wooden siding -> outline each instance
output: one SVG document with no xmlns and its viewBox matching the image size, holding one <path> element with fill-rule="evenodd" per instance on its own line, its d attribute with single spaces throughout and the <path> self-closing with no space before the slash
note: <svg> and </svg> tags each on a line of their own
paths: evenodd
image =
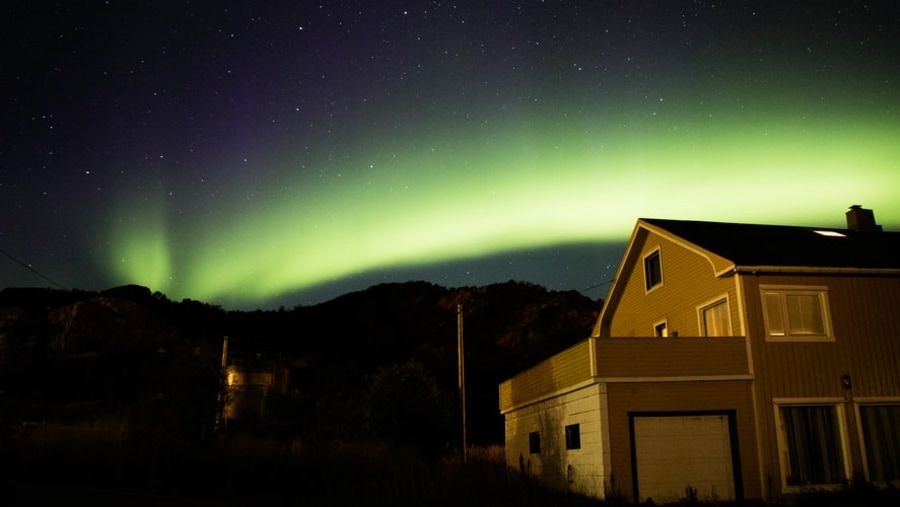
<svg viewBox="0 0 900 507">
<path fill-rule="evenodd" d="M 607 384 L 608 422 L 611 461 L 609 473 L 615 477 L 615 487 L 622 494 L 631 498 L 634 486 L 632 472 L 631 438 L 628 415 L 637 413 L 652 414 L 687 414 L 691 413 L 733 411 L 737 422 L 738 450 L 744 496 L 749 499 L 762 498 L 763 491 L 761 479 L 758 473 L 757 442 L 755 437 L 753 407 L 750 380 L 727 381 L 651 382 L 619 382 Z"/>
<path fill-rule="evenodd" d="M 591 379 L 591 374 L 589 340 L 585 340 L 546 360 L 502 383 L 499 388 L 500 408 L 502 413 L 523 404 L 528 403 Z"/>
<path fill-rule="evenodd" d="M 775 399 L 809 400 L 842 399 L 846 428 L 842 438 L 850 453 L 851 473 L 862 473 L 863 467 L 859 434 L 855 414 L 856 400 L 860 398 L 900 398 L 900 277 L 891 276 L 760 274 L 756 275 L 741 275 L 747 314 L 747 329 L 750 339 L 757 382 L 755 388 L 757 393 L 763 474 L 772 474 L 776 495 L 781 493 L 780 469 L 775 422 Z M 834 341 L 810 342 L 767 341 L 760 292 L 760 285 L 795 286 L 819 286 L 828 288 L 828 298 Z M 845 389 L 842 385 L 843 375 L 850 375 L 851 389 Z"/>
<path fill-rule="evenodd" d="M 869 396 L 900 395 L 900 291 L 900 277 L 814 276 L 745 276 L 746 303 L 748 315 L 748 330 L 754 338 L 753 343 L 754 355 L 761 380 L 760 384 L 771 397 L 816 396 L 842 396 L 846 394 L 841 386 L 841 375 L 849 374 L 853 382 L 852 396 Z M 766 342 L 759 285 L 814 286 L 827 287 L 834 342 Z"/>
<path fill-rule="evenodd" d="M 653 335 L 653 325 L 667 318 L 669 334 L 676 333 L 682 336 L 700 336 L 701 332 L 698 321 L 697 306 L 727 294 L 730 306 L 732 335 L 740 334 L 739 310 L 733 276 L 717 277 L 710 258 L 655 233 L 648 233 L 641 242 L 632 246 L 638 250 L 630 269 L 621 273 L 625 279 L 616 282 L 625 286 L 615 289 L 622 291 L 611 319 L 608 336 L 624 337 Z M 663 284 L 647 293 L 644 282 L 643 256 L 657 248 L 660 250 Z"/>
<path fill-rule="evenodd" d="M 668 338 L 643 337 L 639 338 L 598 338 L 592 340 L 596 349 L 597 365 L 596 375 L 601 378 L 731 376 L 750 374 L 747 353 L 746 340 L 742 337 L 672 337 Z"/>
</svg>

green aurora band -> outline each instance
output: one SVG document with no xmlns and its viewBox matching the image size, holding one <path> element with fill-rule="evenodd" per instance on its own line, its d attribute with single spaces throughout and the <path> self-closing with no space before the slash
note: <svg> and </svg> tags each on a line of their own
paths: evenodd
<svg viewBox="0 0 900 507">
<path fill-rule="evenodd" d="M 501 119 L 476 130 L 445 124 L 439 129 L 387 129 L 380 134 L 361 135 L 343 157 L 320 153 L 304 161 L 306 170 L 297 171 L 290 159 L 272 160 L 260 181 L 234 189 L 231 198 L 186 212 L 166 211 L 167 193 L 156 184 L 120 202 L 113 216 L 125 217 L 110 229 L 111 261 L 121 282 L 142 284 L 170 295 L 243 306 L 369 270 L 444 262 L 530 248 L 589 242 L 624 242 L 638 217 L 650 217 L 813 225 L 841 227 L 841 211 L 853 203 L 871 207 L 886 228 L 900 227 L 900 124 L 890 113 L 798 114 L 796 110 L 758 114 L 717 115 L 706 110 L 679 115 L 660 106 L 656 116 L 651 108 L 627 121 L 625 114 L 593 120 L 587 114 Z M 331 177 L 311 178 L 309 168 L 319 166 Z"/>
</svg>

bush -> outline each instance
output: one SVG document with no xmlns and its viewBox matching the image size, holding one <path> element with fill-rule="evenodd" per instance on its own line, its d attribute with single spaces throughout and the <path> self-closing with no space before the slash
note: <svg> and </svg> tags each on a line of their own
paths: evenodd
<svg viewBox="0 0 900 507">
<path fill-rule="evenodd" d="M 376 439 L 414 446 L 430 454 L 439 453 L 447 448 L 450 437 L 453 398 L 442 391 L 435 378 L 428 373 L 420 362 L 412 360 L 405 363 L 380 367 L 370 378 L 370 383 L 364 398 L 364 420 L 369 436 Z"/>
</svg>

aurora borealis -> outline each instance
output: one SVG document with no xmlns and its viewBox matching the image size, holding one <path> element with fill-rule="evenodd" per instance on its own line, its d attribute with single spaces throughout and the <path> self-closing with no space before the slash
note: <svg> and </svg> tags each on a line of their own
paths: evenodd
<svg viewBox="0 0 900 507">
<path fill-rule="evenodd" d="M 14 28 L 5 33 L 3 134 L 0 140 L 0 248 L 64 286 L 91 289 L 136 282 L 169 295 L 243 308 L 308 303 L 380 281 L 423 279 L 449 286 L 523 279 L 557 289 L 584 289 L 606 281 L 638 216 L 842 227 L 847 206 L 862 203 L 887 230 L 900 228 L 900 63 L 900 16 L 893 2 L 603 2 L 599 1 L 417 2 L 108 2 L 4 7 Z M 0 257 L 0 285 L 46 285 L 44 278 Z"/>
</svg>

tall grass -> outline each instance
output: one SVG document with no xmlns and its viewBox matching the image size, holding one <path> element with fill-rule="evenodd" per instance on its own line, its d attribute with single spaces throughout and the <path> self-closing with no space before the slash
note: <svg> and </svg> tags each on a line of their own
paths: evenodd
<svg viewBox="0 0 900 507">
<path fill-rule="evenodd" d="M 265 438 L 229 436 L 204 445 L 176 441 L 146 442 L 111 437 L 100 428 L 82 431 L 79 438 L 62 440 L 54 430 L 36 428 L 24 435 L 5 441 L 0 449 L 5 468 L 12 462 L 15 466 L 7 476 L 20 483 L 51 483 L 58 487 L 109 489 L 211 500 L 227 504 L 267 506 L 310 504 L 321 505 L 388 506 L 469 506 L 473 505 L 526 507 L 541 505 L 577 506 L 600 505 L 599 500 L 542 489 L 537 483 L 506 471 L 501 447 L 470 448 L 467 462 L 452 454 L 440 459 L 423 458 L 415 449 L 377 442 L 354 442 L 310 438 L 284 441 Z"/>
<path fill-rule="evenodd" d="M 204 444 L 170 439 L 142 439 L 127 435 L 115 425 L 97 423 L 80 427 L 29 427 L 0 439 L 0 458 L 5 482 L 39 487 L 43 485 L 84 490 L 111 490 L 194 499 L 218 505 L 265 506 L 309 505 L 398 506 L 545 506 L 576 507 L 624 505 L 624 496 L 604 501 L 565 492 L 547 490 L 534 480 L 506 469 L 502 446 L 469 448 L 465 464 L 458 453 L 448 453 L 444 458 L 425 458 L 414 449 L 381 442 L 363 442 L 310 438 L 286 440 L 230 435 Z M 778 505 L 795 506 L 900 506 L 898 490 L 881 490 L 857 485 L 838 492 L 806 492 Z M 0 505 L 16 505 L 16 488 L 0 490 Z M 735 505 L 727 502 L 704 502 L 688 496 L 674 505 Z"/>
</svg>

